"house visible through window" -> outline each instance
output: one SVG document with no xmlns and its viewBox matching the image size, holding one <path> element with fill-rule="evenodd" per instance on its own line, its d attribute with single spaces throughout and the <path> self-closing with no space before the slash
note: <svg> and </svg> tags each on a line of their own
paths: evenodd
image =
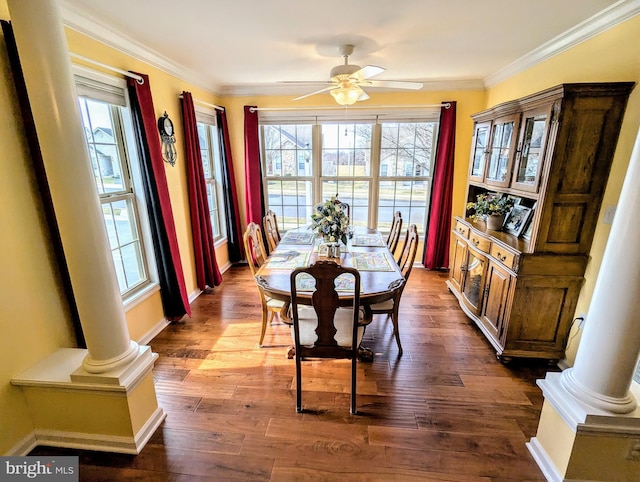
<svg viewBox="0 0 640 482">
<path fill-rule="evenodd" d="M 415 223 L 420 233 L 424 233 L 431 188 L 435 141 L 438 125 L 435 115 L 423 120 L 360 120 L 353 122 L 308 121 L 279 123 L 277 118 L 261 119 L 262 162 L 268 209 L 276 212 L 280 229 L 284 230 L 307 225 L 314 205 L 336 194 L 350 206 L 352 224 L 356 226 L 370 226 L 386 232 L 390 229 L 394 211 L 401 211 L 405 224 Z"/>
<path fill-rule="evenodd" d="M 120 291 L 126 301 L 155 283 L 155 268 L 152 257 L 147 256 L 151 251 L 146 226 L 146 213 L 139 183 L 138 171 L 132 160 L 137 161 L 137 156 L 130 150 L 132 129 L 124 82 L 119 79 L 110 79 L 106 83 L 94 78 L 76 76 L 81 115 L 95 182 L 101 205 Z M 99 78 L 103 78 L 102 74 L 95 74 Z"/>
<path fill-rule="evenodd" d="M 219 142 L 219 135 L 215 113 L 204 112 L 198 106 L 196 113 L 199 142 L 204 171 L 211 222 L 214 240 L 216 241 L 226 237 L 226 231 L 224 211 L 223 187 L 221 183 L 222 177 L 222 168 L 221 164 L 222 160 Z"/>
</svg>

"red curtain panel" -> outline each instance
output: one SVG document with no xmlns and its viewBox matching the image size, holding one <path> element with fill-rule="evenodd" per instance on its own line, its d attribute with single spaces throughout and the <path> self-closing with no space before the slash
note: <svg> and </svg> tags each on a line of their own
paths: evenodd
<svg viewBox="0 0 640 482">
<path fill-rule="evenodd" d="M 161 295 L 165 316 L 171 320 L 179 319 L 186 314 L 191 315 L 185 284 L 165 170 L 160 140 L 148 76 L 144 74 L 132 72 L 143 78 L 142 83 L 129 77 L 127 81 L 139 154 L 142 160 L 141 164 L 142 174 L 158 272 L 161 289 Z"/>
<path fill-rule="evenodd" d="M 217 110 L 218 130 L 220 141 L 222 159 L 224 195 L 226 207 L 225 213 L 227 224 L 227 234 L 229 261 L 233 263 L 240 262 L 243 258 L 243 234 L 241 226 L 238 200 L 233 161 L 230 144 L 228 124 L 226 114 L 226 110 Z"/>
<path fill-rule="evenodd" d="M 263 188 L 262 184 L 259 140 L 258 113 L 255 106 L 244 106 L 244 128 L 245 150 L 245 178 L 246 200 L 246 223 L 254 222 L 261 225 L 264 214 Z"/>
<path fill-rule="evenodd" d="M 195 110 L 192 97 L 189 92 L 182 92 L 182 103 L 185 149 L 186 154 L 187 180 L 189 195 L 190 211 L 197 283 L 200 290 L 205 290 L 207 286 L 212 287 L 219 285 L 223 280 L 216 261 L 215 251 L 207 192 L 199 140 Z"/>
<path fill-rule="evenodd" d="M 425 267 L 429 269 L 448 269 L 449 261 L 450 235 L 452 208 L 456 117 L 456 101 L 445 102 L 450 106 L 441 108 L 439 132 L 436 150 L 433 187 L 431 196 L 430 211 L 423 259 Z"/>
</svg>

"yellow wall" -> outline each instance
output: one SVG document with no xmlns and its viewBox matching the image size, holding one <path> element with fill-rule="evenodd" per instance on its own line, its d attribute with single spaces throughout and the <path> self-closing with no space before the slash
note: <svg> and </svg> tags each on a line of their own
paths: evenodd
<svg viewBox="0 0 640 482">
<path fill-rule="evenodd" d="M 165 168 L 173 212 L 187 292 L 191 294 L 198 292 L 194 263 L 194 257 L 192 244 L 184 143 L 179 141 L 184 139 L 182 121 L 182 113 L 179 96 L 184 91 L 192 92 L 193 97 L 214 104 L 219 104 L 219 99 L 203 89 L 188 83 L 98 42 L 94 41 L 75 31 L 68 29 L 66 33 L 70 52 L 77 54 L 123 70 L 139 72 L 148 75 L 152 93 L 156 117 L 162 116 L 165 110 L 174 121 L 178 157 L 174 168 L 165 163 Z M 132 339 L 136 340 L 151 330 L 162 318 L 162 310 L 160 296 L 156 294 L 127 313 L 127 319 Z M 224 265 L 229 261 L 225 244 L 216 250 L 219 265 Z"/>
<path fill-rule="evenodd" d="M 4 159 L 0 187 L 0 224 L 12 227 L 4 230 L 0 258 L 5 275 L 0 282 L 0 453 L 5 453 L 30 434 L 32 427 L 21 390 L 11 386 L 9 380 L 59 348 L 73 346 L 74 340 L 68 313 L 50 250 L 35 181 L 32 175 L 2 38 L 0 38 L 0 126 L 3 136 L 0 146 L 0 158 Z M 640 49 L 636 48 L 640 39 L 640 16 L 623 24 L 500 84 L 485 91 L 372 94 L 371 104 L 429 104 L 449 100 L 457 101 L 457 132 L 453 214 L 463 214 L 465 190 L 472 130 L 471 114 L 501 102 L 526 95 L 562 82 L 640 80 Z M 241 215 L 244 220 L 244 172 L 243 105 L 256 105 L 263 107 L 310 106 L 336 106 L 329 95 L 319 95 L 293 104 L 289 96 L 247 97 L 219 97 L 72 31 L 67 31 L 70 51 L 121 69 L 138 71 L 149 75 L 157 117 L 165 111 L 175 120 L 176 138 L 183 139 L 178 93 L 188 90 L 197 98 L 227 107 Z M 175 167 L 165 166 L 188 293 L 197 292 L 194 269 L 183 144 L 178 142 L 178 163 Z M 604 206 L 616 204 L 633 143 L 640 123 L 640 89 L 635 90 L 630 100 L 604 201 Z M 160 297 L 156 294 L 130 311 L 127 317 L 130 332 L 134 339 L 144 335 L 161 320 Z M 585 284 L 578 308 L 578 312 L 586 312 L 610 227 L 600 224 L 597 230 Z M 6 0 L 0 0 L 0 18 L 9 19 Z M 217 250 L 221 266 L 227 263 L 226 245 Z"/>
<path fill-rule="evenodd" d="M 17 447 L 34 429 L 28 414 L 25 398 L 20 388 L 11 385 L 10 380 L 61 347 L 75 347 L 75 340 L 66 302 L 57 275 L 35 179 L 33 175 L 5 48 L 4 38 L 0 35 L 0 128 L 3 134 L 0 144 L 0 156 L 3 160 L 3 172 L 0 178 L 0 225 L 5 227 L 0 243 L 0 264 L 5 275 L 0 280 L 0 403 L 0 456 Z M 205 90 L 185 82 L 72 31 L 67 32 L 70 51 L 125 70 L 135 70 L 149 75 L 157 117 L 165 111 L 174 119 L 177 139 L 184 139 L 178 95 L 183 91 L 189 91 L 198 99 L 217 104 L 219 99 Z M 175 167 L 165 165 L 187 290 L 189 294 L 197 293 L 188 203 L 184 146 L 178 142 L 178 161 Z M 162 321 L 163 313 L 159 294 L 156 293 L 127 312 L 127 321 L 132 340 L 140 339 Z M 221 266 L 229 263 L 225 243 L 217 251 Z M 6 0 L 0 0 L 0 20 L 10 20 Z"/>
<path fill-rule="evenodd" d="M 60 347 L 72 347 L 75 343 L 67 305 L 60 286 L 39 198 L 38 190 L 24 136 L 23 127 L 7 59 L 4 37 L 0 35 L 0 117 L 2 173 L 0 177 L 0 224 L 3 228 L 3 234 L 0 238 L 0 265 L 3 273 L 0 282 L 0 454 L 4 454 L 30 434 L 33 428 L 21 389 L 10 385 L 9 380 Z M 0 0 L 0 19 L 8 20 L 8 11 L 5 1 Z"/>
<path fill-rule="evenodd" d="M 562 83 L 583 82 L 633 81 L 640 82 L 640 51 L 637 47 L 640 43 L 640 15 L 629 20 L 583 43 L 489 89 L 487 93 L 487 107 L 532 93 Z M 601 210 L 583 286 L 576 311 L 576 315 L 587 314 L 595 283 L 611 226 L 602 223 L 602 217 L 607 206 L 616 206 L 640 122 L 640 87 L 636 86 L 629 99 L 609 179 L 603 199 L 603 209 Z M 575 328 L 570 337 L 572 341 L 567 351 L 567 360 L 572 364 L 575 358 L 580 332 Z"/>
<path fill-rule="evenodd" d="M 390 105 L 435 104 L 445 101 L 456 101 L 457 103 L 454 195 L 453 214 L 458 216 L 464 212 L 464 201 L 466 194 L 466 181 L 473 124 L 470 115 L 483 109 L 485 105 L 485 91 L 448 91 L 409 93 L 377 93 L 370 91 L 371 99 L 358 105 Z M 238 195 L 243 226 L 246 225 L 245 209 L 244 164 L 244 105 L 253 105 L 264 108 L 285 107 L 327 107 L 340 108 L 329 94 L 320 94 L 300 101 L 292 102 L 293 96 L 226 97 L 220 100 L 227 109 L 231 144 L 238 190 Z"/>
</svg>

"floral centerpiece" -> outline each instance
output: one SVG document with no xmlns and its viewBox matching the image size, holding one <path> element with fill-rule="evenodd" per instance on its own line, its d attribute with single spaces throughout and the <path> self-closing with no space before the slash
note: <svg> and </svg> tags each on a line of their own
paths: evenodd
<svg viewBox="0 0 640 482">
<path fill-rule="evenodd" d="M 326 201 L 316 205 L 314 211 L 311 215 L 312 224 L 310 227 L 318 236 L 322 236 L 326 242 L 336 242 L 341 241 L 345 246 L 347 243 L 347 238 L 349 234 L 350 220 L 341 202 L 338 198 L 338 193 Z"/>
<path fill-rule="evenodd" d="M 470 217 L 475 222 L 485 218 L 488 226 L 491 217 L 497 220 L 496 225 L 501 226 L 505 216 L 511 211 L 515 203 L 515 198 L 511 196 L 506 196 L 498 194 L 481 194 L 476 197 L 476 202 L 470 202 L 466 204 L 467 210 L 473 211 Z"/>
</svg>

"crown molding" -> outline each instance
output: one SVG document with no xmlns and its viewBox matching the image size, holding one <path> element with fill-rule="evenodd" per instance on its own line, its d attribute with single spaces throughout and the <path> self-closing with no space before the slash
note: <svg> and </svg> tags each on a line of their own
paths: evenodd
<svg viewBox="0 0 640 482">
<path fill-rule="evenodd" d="M 546 60 L 583 42 L 635 16 L 640 13 L 640 0 L 620 0 L 547 42 L 503 68 L 485 78 L 484 83 L 487 87 L 491 87 Z"/>
<path fill-rule="evenodd" d="M 87 14 L 78 11 L 78 7 L 73 4 L 71 0 L 64 0 L 61 4 L 61 12 L 65 26 L 125 54 L 152 66 L 171 75 L 214 93 L 215 88 L 210 81 L 199 74 L 177 63 L 169 61 L 165 57 L 133 39 L 129 36 L 108 26 Z"/>
<path fill-rule="evenodd" d="M 263 84 L 217 85 L 205 78 L 200 74 L 174 62 L 168 61 L 166 57 L 150 49 L 129 36 L 106 25 L 88 13 L 80 12 L 71 0 L 62 0 L 61 8 L 64 25 L 114 49 L 212 93 L 219 96 L 296 95 L 303 94 L 310 90 L 307 86 L 295 86 L 288 84 Z M 505 67 L 483 79 L 443 79 L 424 82 L 424 87 L 419 91 L 441 91 L 482 90 L 495 85 L 591 38 L 639 14 L 640 10 L 640 0 L 621 0 L 612 5 L 523 56 Z M 395 90 L 375 89 L 375 92 L 398 92 Z"/>
<path fill-rule="evenodd" d="M 219 95 L 230 97 L 273 95 L 301 95 L 323 87 L 320 83 L 316 88 L 312 85 L 299 85 L 288 83 L 224 85 L 219 88 Z M 424 81 L 423 89 L 412 91 L 416 93 L 428 91 L 451 91 L 474 90 L 485 90 L 484 82 L 480 79 L 451 79 L 449 80 L 443 79 L 432 81 Z M 390 92 L 405 92 L 399 89 L 377 88 L 365 88 L 369 94 L 373 93 Z"/>
</svg>

